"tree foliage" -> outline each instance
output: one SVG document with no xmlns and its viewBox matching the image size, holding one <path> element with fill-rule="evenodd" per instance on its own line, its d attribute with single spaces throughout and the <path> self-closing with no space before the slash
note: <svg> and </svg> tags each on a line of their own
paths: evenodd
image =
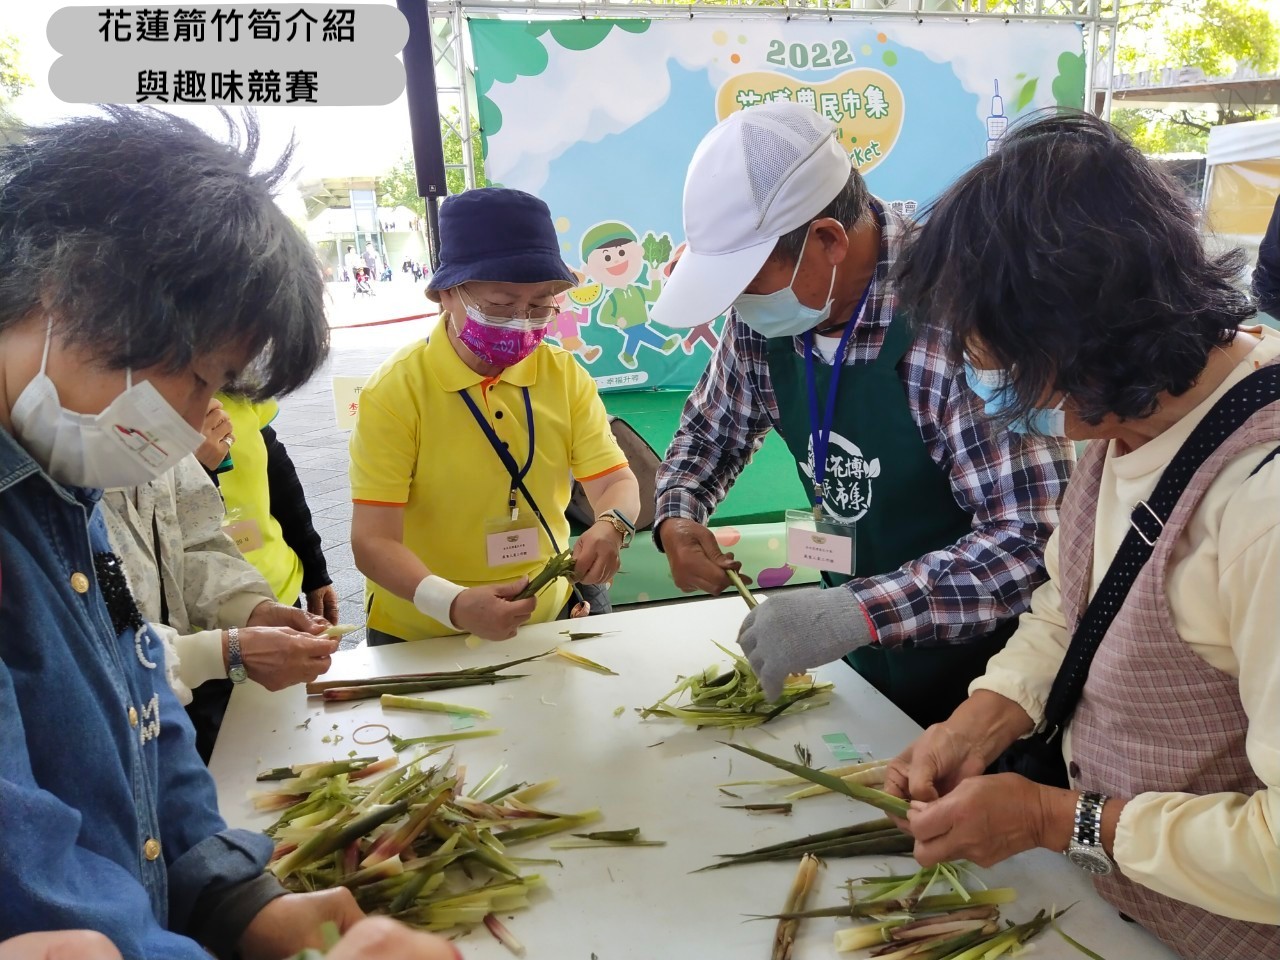
<svg viewBox="0 0 1280 960">
<path fill-rule="evenodd" d="M 1118 70 L 1134 71 L 1189 67 L 1198 68 L 1208 77 L 1229 76 L 1240 66 L 1251 67 L 1263 74 L 1274 72 L 1280 64 L 1280 5 L 1274 0 L 1130 0 L 1123 2 L 1116 60 Z M 1119 107 L 1113 111 L 1113 121 L 1128 133 L 1142 151 L 1152 154 L 1206 152 L 1209 127 L 1270 116 L 1271 111 L 1236 101 L 1220 107 L 1190 107 L 1165 110 Z"/>
<path fill-rule="evenodd" d="M 32 85 L 32 79 L 22 68 L 22 59 L 17 38 L 11 35 L 2 35 L 0 39 L 0 103 L 15 98 Z"/>
<path fill-rule="evenodd" d="M 1186 109 L 1173 113 L 1147 108 L 1117 108 L 1113 109 L 1112 122 L 1126 133 L 1144 154 L 1155 155 L 1182 153 L 1204 153 L 1207 147 L 1208 128 L 1217 122 L 1214 116 L 1204 111 Z"/>
<path fill-rule="evenodd" d="M 1208 77 L 1231 74 L 1238 65 L 1251 66 L 1264 73 L 1274 71 L 1280 61 L 1280 11 L 1269 0 L 1130 0 L 1122 3 L 1117 62 L 1121 68 L 1129 70 L 1157 69 L 1163 67 L 1193 67 L 1201 69 Z"/>
<path fill-rule="evenodd" d="M 378 178 L 378 204 L 387 207 L 403 206 L 413 211 L 420 218 L 425 217 L 425 200 L 419 196 L 412 150 L 406 146 L 397 162 Z M 441 134 L 446 173 L 447 192 L 451 195 L 462 192 L 466 184 L 465 172 L 461 168 L 465 162 L 462 139 L 456 128 L 458 124 L 458 110 L 454 109 L 446 122 L 442 117 Z M 489 185 L 484 173 L 481 151 L 480 127 L 473 117 L 471 125 L 472 146 L 475 163 L 475 181 L 477 186 Z"/>
</svg>

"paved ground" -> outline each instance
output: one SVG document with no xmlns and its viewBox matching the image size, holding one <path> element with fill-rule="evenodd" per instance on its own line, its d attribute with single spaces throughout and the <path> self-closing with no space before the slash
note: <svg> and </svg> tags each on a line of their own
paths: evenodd
<svg viewBox="0 0 1280 960">
<path fill-rule="evenodd" d="M 374 372 L 383 360 L 406 342 L 428 335 L 436 320 L 422 319 L 369 327 L 349 327 L 351 323 L 368 323 L 420 312 L 431 306 L 423 299 L 421 284 L 394 282 L 378 285 L 378 298 L 361 297 L 352 303 L 348 284 L 332 284 L 331 323 L 349 326 L 334 326 L 329 361 L 304 388 L 282 400 L 280 414 L 274 426 L 294 462 L 313 514 L 316 530 L 322 536 L 330 573 L 339 596 L 342 622 L 363 624 L 363 578 L 355 568 L 350 545 L 351 508 L 348 475 L 348 433 L 337 430 L 330 380 L 333 375 L 366 376 Z M 346 637 L 344 648 L 363 643 L 364 630 Z"/>
</svg>

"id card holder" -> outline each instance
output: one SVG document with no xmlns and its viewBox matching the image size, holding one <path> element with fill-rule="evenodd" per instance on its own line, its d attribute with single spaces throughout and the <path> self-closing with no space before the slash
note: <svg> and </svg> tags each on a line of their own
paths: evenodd
<svg viewBox="0 0 1280 960">
<path fill-rule="evenodd" d="M 855 525 L 816 519 L 812 510 L 786 510 L 787 538 L 787 563 L 793 566 L 805 567 L 852 577 L 855 558 Z"/>
<path fill-rule="evenodd" d="M 223 532 L 227 534 L 233 541 L 243 555 L 263 548 L 264 541 L 260 526 L 256 519 L 245 517 L 239 508 L 227 511 L 222 527 Z"/>
<path fill-rule="evenodd" d="M 485 524 L 485 549 L 487 565 L 493 570 L 515 565 L 532 563 L 540 559 L 541 552 L 536 518 L 526 514 L 520 514 L 514 519 L 509 515 L 489 520 Z"/>
</svg>

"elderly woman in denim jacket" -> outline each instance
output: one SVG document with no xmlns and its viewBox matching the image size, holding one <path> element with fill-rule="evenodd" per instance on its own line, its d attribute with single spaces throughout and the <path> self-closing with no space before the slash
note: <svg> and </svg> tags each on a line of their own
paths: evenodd
<svg viewBox="0 0 1280 960">
<path fill-rule="evenodd" d="M 327 339 L 319 266 L 303 237 L 274 204 L 270 193 L 287 169 L 284 159 L 266 173 L 251 173 L 258 130 L 250 117 L 246 150 L 215 142 L 187 121 L 148 110 L 110 108 L 105 116 L 76 118 L 47 129 L 7 131 L 0 147 L 0 623 L 0 810 L 4 810 L 0 842 L 0 940 L 43 930 L 84 929 L 103 933 L 124 956 L 204 960 L 209 954 L 271 960 L 319 943 L 321 923 L 332 920 L 344 931 L 362 917 L 348 890 L 289 896 L 264 869 L 272 847 L 266 836 L 229 828 L 218 813 L 214 785 L 193 748 L 192 728 L 165 680 L 164 647 L 139 614 L 109 543 L 98 503 L 102 488 L 146 484 L 198 446 L 200 425 L 213 392 L 251 366 L 265 395 L 282 395 L 307 380 L 325 356 Z M 420 956 L 451 956 L 441 943 Z"/>
</svg>

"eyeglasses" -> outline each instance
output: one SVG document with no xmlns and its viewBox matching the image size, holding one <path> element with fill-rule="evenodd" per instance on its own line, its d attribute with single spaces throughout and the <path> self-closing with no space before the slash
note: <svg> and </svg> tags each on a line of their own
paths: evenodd
<svg viewBox="0 0 1280 960">
<path fill-rule="evenodd" d="M 486 317 L 501 321 L 518 320 L 528 320 L 538 322 L 549 322 L 559 314 L 559 307 L 553 304 L 530 304 L 523 308 L 515 304 L 494 304 L 482 300 L 467 292 L 467 296 Z"/>
</svg>

